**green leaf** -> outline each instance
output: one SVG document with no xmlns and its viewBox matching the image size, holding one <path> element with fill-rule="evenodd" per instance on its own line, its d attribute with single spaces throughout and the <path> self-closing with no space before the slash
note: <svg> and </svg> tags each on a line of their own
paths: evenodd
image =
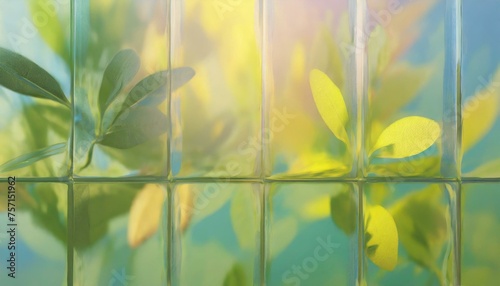
<svg viewBox="0 0 500 286">
<path fill-rule="evenodd" d="M 0 166 L 0 173 L 8 172 L 26 167 L 46 158 L 66 152 L 66 143 L 60 143 L 36 151 L 31 153 L 25 154 L 9 161 L 4 164 Z"/>
<path fill-rule="evenodd" d="M 164 100 L 166 97 L 170 79 L 168 70 L 165 70 L 149 75 L 132 88 L 122 105 L 121 109 L 118 116 L 126 110 L 134 106 L 138 103 L 145 99 L 158 95 Z M 173 91 L 185 84 L 195 75 L 194 70 L 187 67 L 172 69 L 172 91 Z"/>
<path fill-rule="evenodd" d="M 47 99 L 60 103 L 70 108 L 70 104 L 57 81 L 46 71 L 30 60 L 19 54 L 0 47 L 0 85 L 18 93 L 38 98 Z"/>
<path fill-rule="evenodd" d="M 224 280 L 223 285 L 224 286 L 246 286 L 247 284 L 246 278 L 245 271 L 244 267 L 240 264 L 236 263 L 227 274 Z"/>
<path fill-rule="evenodd" d="M 58 9 L 52 9 L 49 7 L 57 7 L 61 5 L 55 0 L 30 0 L 29 6 L 32 17 L 38 17 L 34 15 L 41 14 L 45 15 L 46 22 L 42 25 L 36 25 L 37 28 L 41 36 L 52 50 L 62 57 L 69 64 L 69 53 L 68 49 L 66 45 L 67 43 L 65 34 L 64 30 L 65 30 L 57 14 Z"/>
<path fill-rule="evenodd" d="M 256 239 L 255 234 L 255 229 L 258 227 L 255 219 L 250 215 L 256 213 L 256 207 L 250 203 L 256 200 L 252 197 L 254 193 L 242 191 L 237 191 L 233 196 L 231 203 L 230 211 L 230 215 L 233 229 L 235 233 L 238 240 L 239 244 L 242 249 L 254 249 L 256 245 L 255 243 Z"/>
<path fill-rule="evenodd" d="M 316 69 L 313 69 L 310 74 L 310 83 L 312 92 L 316 106 L 323 120 L 336 137 L 348 146 L 350 145 L 346 129 L 346 125 L 349 119 L 347 108 L 340 90 L 330 79 L 326 74 Z"/>
<path fill-rule="evenodd" d="M 395 222 L 391 214 L 384 208 L 381 206 L 377 205 L 367 208 L 365 216 L 365 225 L 366 249 L 368 258 L 377 266 L 385 270 L 393 270 L 397 264 L 398 258 L 398 230 Z"/>
<path fill-rule="evenodd" d="M 337 195 L 332 197 L 330 201 L 330 207 L 331 217 L 334 223 L 343 231 L 348 235 L 350 235 L 354 233 L 356 229 L 358 215 L 357 204 L 354 198 L 352 193 L 348 190 L 343 190 Z"/>
<path fill-rule="evenodd" d="M 391 211 L 397 226 L 401 242 L 410 258 L 418 264 L 431 270 L 435 268 L 442 250 L 443 244 L 448 238 L 448 221 L 446 208 L 441 202 L 443 192 L 439 185 L 433 185 L 423 190 L 411 193 L 394 205 Z"/>
<path fill-rule="evenodd" d="M 73 245 L 78 249 L 84 249 L 94 244 L 107 234 L 109 223 L 115 218 L 128 212 L 138 191 L 143 188 L 143 185 L 129 184 L 96 184 L 91 187 L 86 184 L 75 184 L 74 201 L 75 208 L 74 212 L 75 224 Z"/>
<path fill-rule="evenodd" d="M 370 156 L 374 155 L 374 151 L 378 151 L 376 156 L 382 158 L 403 158 L 416 155 L 426 150 L 433 145 L 440 136 L 441 129 L 438 123 L 430 119 L 417 116 L 409 116 L 401 119 L 393 123 L 384 130 L 377 140 L 374 146 L 370 152 Z"/>
<path fill-rule="evenodd" d="M 127 149 L 144 143 L 159 136 L 167 131 L 167 117 L 161 112 L 158 109 L 150 107 L 141 107 L 131 108 L 128 112 L 123 113 L 103 136 L 96 142 L 99 144 L 120 149 Z"/>
<path fill-rule="evenodd" d="M 102 116 L 106 110 L 119 94 L 122 89 L 132 80 L 138 71 L 140 66 L 140 60 L 136 52 L 130 49 L 126 49 L 118 52 L 113 58 L 106 68 L 103 77 L 99 93 L 99 109 Z"/>
</svg>

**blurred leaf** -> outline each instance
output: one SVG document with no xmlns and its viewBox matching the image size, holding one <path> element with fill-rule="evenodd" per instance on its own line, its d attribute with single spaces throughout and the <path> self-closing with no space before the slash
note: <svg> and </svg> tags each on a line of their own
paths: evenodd
<svg viewBox="0 0 500 286">
<path fill-rule="evenodd" d="M 20 156 L 7 162 L 0 166 L 0 173 L 8 172 L 29 166 L 39 161 L 49 157 L 63 153 L 66 151 L 66 143 L 60 143 Z"/>
<path fill-rule="evenodd" d="M 496 159 L 485 163 L 480 165 L 479 167 L 474 170 L 467 173 L 463 174 L 464 177 L 468 177 L 487 178 L 497 178 L 500 172 L 500 159 Z"/>
<path fill-rule="evenodd" d="M 223 190 L 213 183 L 206 185 L 203 189 L 190 187 L 188 184 L 182 184 L 177 187 L 177 191 L 179 195 L 181 213 L 189 213 L 193 220 L 193 224 L 201 221 L 217 212 L 230 201 L 232 194 L 235 190 L 236 186 L 229 186 Z M 213 194 L 214 187 L 218 191 Z M 181 225 L 184 225 L 183 220 L 181 217 Z"/>
<path fill-rule="evenodd" d="M 118 149 L 111 147 L 101 145 L 100 147 L 111 159 L 119 162 L 124 166 L 130 169 L 140 170 L 140 175 L 145 175 L 165 173 L 166 167 L 164 163 L 167 157 L 166 142 L 166 138 L 158 137 L 142 144 L 128 149 Z"/>
<path fill-rule="evenodd" d="M 463 119 L 462 144 L 462 149 L 464 153 L 482 139 L 492 128 L 498 116 L 499 99 L 498 94 L 491 91 L 494 90 L 494 85 L 489 85 L 491 86 L 486 88 L 467 100 L 463 105 L 462 114 Z M 498 88 L 495 89 L 498 93 Z"/>
<path fill-rule="evenodd" d="M 255 230 L 258 226 L 255 220 L 251 215 L 257 212 L 256 207 L 251 203 L 255 200 L 252 197 L 254 193 L 242 191 L 237 191 L 232 198 L 230 211 L 230 215 L 233 229 L 236 235 L 239 244 L 242 249 L 254 249 L 256 246 L 256 241 Z"/>
<path fill-rule="evenodd" d="M 169 86 L 168 83 L 170 79 L 168 70 L 164 71 L 161 71 L 148 76 L 142 80 L 136 85 L 134 86 L 127 96 L 120 110 L 119 115 L 125 111 L 125 110 L 134 106 L 139 102 L 149 97 L 157 95 L 163 99 L 162 101 L 166 98 Z M 185 84 L 195 75 L 194 70 L 187 67 L 172 69 L 172 91 L 173 91 Z M 162 88 L 166 86 L 166 90 Z"/>
<path fill-rule="evenodd" d="M 313 220 L 323 219 L 328 217 L 330 214 L 330 196 L 324 196 L 313 200 L 309 202 L 303 202 L 303 206 L 300 212 L 303 218 Z"/>
<path fill-rule="evenodd" d="M 344 83 L 344 70 L 342 58 L 339 47 L 339 43 L 334 38 L 332 33 L 327 26 L 323 26 L 318 32 L 312 44 L 312 52 L 310 53 L 314 67 L 324 72 L 332 77 L 332 81 L 338 84 L 339 89 L 342 90 Z"/>
<path fill-rule="evenodd" d="M 105 69 L 99 93 L 99 109 L 102 116 L 109 106 L 116 98 L 122 89 L 133 79 L 140 67 L 140 60 L 136 52 L 130 49 L 126 49 L 118 52 L 113 58 Z"/>
<path fill-rule="evenodd" d="M 349 119 L 347 108 L 342 95 L 338 88 L 330 79 L 327 75 L 320 71 L 315 69 L 310 72 L 310 83 L 316 106 L 320 114 L 324 121 L 337 138 L 345 143 L 349 148 L 349 140 L 346 129 L 346 125 Z"/>
<path fill-rule="evenodd" d="M 243 266 L 237 263 L 232 268 L 227 274 L 224 280 L 223 285 L 224 286 L 246 286 L 247 284 L 246 278 L 245 271 Z"/>
<path fill-rule="evenodd" d="M 34 106 L 35 111 L 39 112 L 41 117 L 46 120 L 43 124 L 45 124 L 51 129 L 57 133 L 60 137 L 65 138 L 69 138 L 71 126 L 72 116 L 71 110 L 57 106 L 38 104 Z"/>
<path fill-rule="evenodd" d="M 44 25 L 35 25 L 37 28 L 41 36 L 51 49 L 55 52 L 60 56 L 69 64 L 69 53 L 68 49 L 66 45 L 68 42 L 66 39 L 63 26 L 57 14 L 58 8 L 61 5 L 55 0 L 30 0 L 29 6 L 32 17 L 35 18 L 37 14 L 42 13 L 47 16 L 45 18 L 47 19 Z M 50 7 L 56 7 L 53 9 Z"/>
<path fill-rule="evenodd" d="M 144 143 L 159 136 L 167 131 L 167 119 L 165 115 L 156 108 L 144 107 L 136 107 L 121 115 L 116 121 L 97 143 L 103 145 L 120 149 L 127 149 Z"/>
<path fill-rule="evenodd" d="M 311 178 L 316 177 L 320 178 L 327 176 L 341 176 L 350 172 L 352 168 L 351 162 L 346 162 L 347 158 L 341 161 L 336 159 L 328 152 L 318 152 L 314 150 L 310 152 L 302 152 L 298 155 L 289 168 L 289 171 L 286 177 L 302 177 L 306 176 Z"/>
<path fill-rule="evenodd" d="M 156 184 L 147 184 L 135 197 L 132 204 L 129 215 L 128 231 L 127 236 L 129 245 L 133 248 L 138 246 L 155 233 L 158 229 L 160 224 L 165 198 L 164 192 L 165 192 L 161 186 Z"/>
<path fill-rule="evenodd" d="M 441 161 L 441 157 L 436 155 L 432 156 L 425 156 L 423 157 L 418 155 L 413 157 L 408 157 L 407 159 L 388 162 L 377 163 L 373 160 L 368 168 L 369 174 L 373 174 L 381 176 L 393 176 L 416 177 L 427 177 L 432 176 L 438 173 L 440 169 Z"/>
<path fill-rule="evenodd" d="M 414 261 L 420 265 L 433 271 L 436 267 L 437 260 L 441 253 L 444 241 L 446 240 L 448 231 L 446 209 L 441 203 L 442 190 L 439 185 L 433 185 L 421 191 L 415 192 L 410 194 L 395 204 L 392 209 L 392 213 L 398 229 L 400 240 L 409 256 Z"/>
<path fill-rule="evenodd" d="M 365 216 L 365 239 L 368 258 L 376 265 L 382 269 L 390 271 L 394 269 L 398 260 L 398 231 L 394 219 L 390 213 L 384 208 L 381 206 L 378 205 L 367 208 Z"/>
<path fill-rule="evenodd" d="M 52 100 L 62 104 L 69 108 L 70 108 L 70 104 L 63 92 L 58 82 L 46 71 L 30 60 L 19 54 L 0 47 L 0 85 L 1 85 L 15 92 L 22 94 L 39 98 Z"/>
<path fill-rule="evenodd" d="M 190 185 L 186 184 L 184 185 L 179 185 L 177 188 L 175 205 L 179 207 L 180 211 L 180 222 L 179 226 L 181 231 L 184 232 L 188 227 L 190 223 L 193 216 L 193 210 L 195 206 L 194 203 L 194 193 L 190 189 Z"/>
<path fill-rule="evenodd" d="M 137 192 L 142 186 L 138 188 L 138 185 L 122 184 L 95 184 L 91 185 L 74 185 L 77 189 L 74 193 L 74 202 L 75 208 L 74 213 L 75 225 L 74 246 L 78 249 L 83 249 L 92 245 L 105 236 L 108 230 L 108 226 L 111 220 L 129 211 Z"/>
<path fill-rule="evenodd" d="M 331 197 L 330 202 L 330 214 L 333 221 L 338 227 L 348 235 L 350 235 L 354 233 L 356 229 L 358 217 L 358 210 L 356 201 L 353 195 L 348 189 L 343 189 L 338 195 Z"/>
<path fill-rule="evenodd" d="M 416 96 L 419 90 L 423 87 L 430 77 L 431 72 L 429 67 L 414 67 L 407 64 L 400 64 L 392 67 L 385 73 L 380 76 L 380 87 L 373 91 L 374 95 L 370 102 L 372 102 L 371 109 L 373 112 L 373 118 L 382 121 L 386 120 L 395 113 L 410 102 L 412 98 Z"/>
<path fill-rule="evenodd" d="M 74 120 L 75 128 L 75 144 L 74 151 L 75 161 L 80 164 L 83 160 L 83 165 L 78 164 L 80 168 L 84 168 L 89 165 L 92 157 L 92 152 L 96 137 L 95 122 L 90 107 L 88 98 L 85 90 L 79 88 L 75 90 L 75 95 L 76 99 Z"/>
<path fill-rule="evenodd" d="M 298 232 L 298 224 L 297 220 L 293 217 L 288 216 L 282 219 L 273 221 L 273 227 L 270 233 L 270 259 L 274 258 L 288 247 L 292 243 L 296 236 Z"/>
<path fill-rule="evenodd" d="M 35 187 L 36 200 L 38 203 L 36 208 L 31 208 L 30 210 L 33 220 L 40 226 L 41 226 L 50 233 L 63 244 L 66 244 L 67 236 L 66 222 L 62 220 L 64 219 L 58 208 L 59 198 L 56 193 L 56 186 L 41 184 L 37 184 Z M 66 190 L 58 189 L 66 194 Z M 67 188 L 66 184 L 65 188 Z"/>
<path fill-rule="evenodd" d="M 375 157 L 384 158 L 403 158 L 416 155 L 424 151 L 433 145 L 439 137 L 441 132 L 441 129 L 438 123 L 430 119 L 417 116 L 409 116 L 401 119 L 393 123 L 383 131 L 371 151 L 369 152 L 370 156 L 374 155 L 374 151 L 378 151 Z"/>
</svg>

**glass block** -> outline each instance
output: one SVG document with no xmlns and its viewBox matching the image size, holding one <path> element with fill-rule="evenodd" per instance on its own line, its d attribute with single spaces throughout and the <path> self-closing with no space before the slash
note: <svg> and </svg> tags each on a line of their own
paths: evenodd
<svg viewBox="0 0 500 286">
<path fill-rule="evenodd" d="M 457 268 L 458 264 L 456 260 L 457 220 L 456 206 L 457 202 L 457 188 L 456 184 L 432 183 L 366 183 L 364 191 L 364 205 L 363 209 L 364 217 L 363 246 L 364 268 L 364 285 L 382 285 L 386 286 L 397 285 L 457 285 Z"/>
<path fill-rule="evenodd" d="M 463 45 L 462 56 L 462 119 L 463 123 L 462 128 L 462 173 L 463 177 L 486 178 L 500 178 L 500 148 L 498 143 L 500 139 L 500 121 L 499 117 L 500 95 L 500 57 L 497 52 L 500 47 L 500 31 L 490 28 L 500 26 L 500 21 L 497 15 L 500 10 L 500 4 L 495 1 L 484 1 L 479 5 L 473 1 L 464 0 L 462 12 L 463 25 L 462 30 L 462 41 Z"/>
<path fill-rule="evenodd" d="M 260 175 L 261 141 L 260 131 L 261 123 L 261 61 L 258 4 L 261 1 L 253 0 L 225 1 L 184 0 L 172 2 L 172 42 L 171 51 L 173 67 L 191 67 L 196 75 L 184 88 L 172 92 L 172 117 L 171 172 L 174 177 L 211 177 L 254 178 Z"/>
<path fill-rule="evenodd" d="M 144 177 L 153 177 L 166 176 L 168 167 L 167 137 L 168 125 L 168 103 L 167 96 L 171 87 L 169 83 L 175 75 L 176 84 L 181 85 L 191 77 L 191 70 L 187 69 L 176 70 L 174 76 L 168 71 L 168 11 L 166 1 L 122 1 L 76 0 L 74 6 L 75 65 L 74 74 L 75 120 L 74 172 L 77 177 L 121 177 L 125 176 Z"/>
<path fill-rule="evenodd" d="M 13 178 L 9 178 L 0 182 L 0 247 L 1 267 L 0 284 L 5 286 L 46 285 L 67 285 L 67 273 L 68 269 L 67 256 L 68 240 L 67 232 L 68 210 L 67 206 L 68 200 L 68 185 L 60 183 L 26 183 Z"/>
<path fill-rule="evenodd" d="M 457 116 L 459 87 L 457 71 L 459 71 L 457 51 L 457 1 L 437 0 L 383 1 L 367 0 L 367 18 L 359 37 L 358 42 L 361 48 L 366 47 L 367 59 L 364 104 L 364 126 L 363 155 L 365 176 L 456 178 L 458 173 L 457 166 L 457 128 L 459 121 Z"/>
<path fill-rule="evenodd" d="M 167 190 L 165 185 L 154 183 L 113 183 L 75 183 L 73 198 L 74 211 L 73 254 L 73 284 L 81 286 L 106 285 L 166 285 L 167 277 L 167 226 L 168 214 L 166 210 Z"/>
<path fill-rule="evenodd" d="M 266 193 L 266 285 L 355 285 L 358 277 L 358 197 L 358 191 L 356 185 L 348 183 L 308 183 L 297 182 L 293 183 L 272 183 L 267 186 Z"/>
<path fill-rule="evenodd" d="M 481 183 L 467 183 L 462 186 L 462 202 L 461 207 L 462 215 L 461 238 L 461 285 L 495 285 L 500 278 L 500 274 L 497 270 L 500 269 L 500 246 L 498 242 L 500 238 L 500 212 L 498 206 L 498 202 L 500 198 L 499 187 L 500 183 Z"/>
<path fill-rule="evenodd" d="M 261 261 L 261 247 L 260 243 L 261 231 L 261 205 L 262 189 L 260 184 L 244 183 L 232 183 L 214 182 L 212 183 L 181 183 L 174 186 L 174 201 L 175 206 L 173 218 L 173 252 L 172 285 L 203 285 L 210 286 L 233 285 L 260 285 Z"/>
<path fill-rule="evenodd" d="M 16 1 L 0 0 L 0 59 L 2 66 L 0 81 L 0 178 L 11 176 L 41 178 L 64 177 L 68 175 L 70 163 L 68 154 L 71 125 L 71 80 L 69 49 L 70 36 L 70 1 Z"/>
<path fill-rule="evenodd" d="M 353 46 L 350 22 L 352 21 L 349 10 L 352 1 L 342 0 L 316 1 L 313 5 L 307 1 L 295 0 L 264 1 L 264 81 L 264 113 L 265 125 L 263 131 L 265 154 L 265 174 L 274 178 L 314 178 L 354 176 L 356 171 L 356 152 L 355 131 L 357 119 L 357 102 L 354 90 L 355 83 L 354 62 L 355 57 L 348 48 Z"/>
</svg>

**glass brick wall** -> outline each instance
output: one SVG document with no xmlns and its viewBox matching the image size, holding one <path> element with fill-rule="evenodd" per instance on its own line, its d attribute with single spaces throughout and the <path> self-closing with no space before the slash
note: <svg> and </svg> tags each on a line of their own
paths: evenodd
<svg viewBox="0 0 500 286">
<path fill-rule="evenodd" d="M 500 82 L 500 26 L 498 1 L 444 0 L 33 0 L 16 1 L 0 0 L 0 285 L 138 285 L 221 286 L 274 285 L 495 285 L 500 276 L 500 213 L 497 208 L 500 167 L 499 126 Z"/>
</svg>

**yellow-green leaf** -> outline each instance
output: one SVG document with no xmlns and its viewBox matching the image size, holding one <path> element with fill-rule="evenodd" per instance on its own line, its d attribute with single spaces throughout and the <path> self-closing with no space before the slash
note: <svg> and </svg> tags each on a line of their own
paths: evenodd
<svg viewBox="0 0 500 286">
<path fill-rule="evenodd" d="M 323 219 L 329 216 L 330 214 L 330 197 L 328 196 L 324 196 L 319 198 L 305 204 L 304 203 L 304 207 L 301 209 L 301 214 L 303 218 L 312 220 L 316 220 Z"/>
<path fill-rule="evenodd" d="M 224 286 L 243 286 L 247 285 L 247 280 L 244 266 L 238 263 L 237 262 L 227 274 L 224 280 L 223 285 Z"/>
<path fill-rule="evenodd" d="M 365 223 L 366 227 L 365 231 L 366 241 L 366 249 L 368 258 L 377 266 L 385 270 L 393 270 L 397 264 L 398 256 L 398 232 L 395 221 L 389 212 L 384 208 L 378 205 L 367 209 L 367 213 L 365 215 Z"/>
<path fill-rule="evenodd" d="M 462 150 L 465 152 L 478 142 L 487 134 L 494 124 L 498 115 L 498 111 L 499 99 L 497 94 L 494 94 L 487 88 L 467 100 L 464 104 L 462 112 L 463 121 L 462 142 Z"/>
<path fill-rule="evenodd" d="M 320 70 L 315 69 L 310 72 L 310 83 L 312 92 L 316 106 L 323 120 L 336 137 L 348 146 L 349 146 L 349 140 L 346 129 L 346 125 L 349 119 L 348 111 L 341 92 L 338 87 L 334 84 L 328 76 Z"/>
<path fill-rule="evenodd" d="M 379 151 L 375 156 L 382 158 L 403 158 L 416 155 L 424 151 L 433 145 L 439 137 L 442 130 L 436 121 L 424 117 L 416 116 L 409 116 L 401 119 L 393 123 L 384 130 L 377 140 L 370 153 L 370 157 L 375 151 Z"/>
<path fill-rule="evenodd" d="M 496 159 L 483 164 L 477 168 L 472 171 L 465 174 L 463 175 L 466 177 L 489 178 L 495 178 L 499 176 L 500 172 L 500 159 Z"/>
<path fill-rule="evenodd" d="M 298 223 L 295 217 L 287 217 L 273 222 L 273 227 L 270 234 L 270 257 L 271 259 L 275 257 L 287 248 L 292 242 L 295 238 L 298 232 Z"/>
<path fill-rule="evenodd" d="M 256 217 L 251 215 L 257 212 L 256 207 L 252 202 L 256 200 L 251 192 L 239 191 L 234 194 L 232 198 L 230 210 L 231 222 L 239 244 L 242 249 L 254 249 L 256 244 L 255 245 L 256 238 L 254 230 L 258 227 L 256 220 Z"/>
<path fill-rule="evenodd" d="M 147 184 L 135 197 L 131 207 L 128 226 L 128 232 L 127 236 L 130 247 L 136 247 L 156 232 L 159 226 L 165 197 L 163 188 L 161 186 L 154 184 Z"/>
</svg>

